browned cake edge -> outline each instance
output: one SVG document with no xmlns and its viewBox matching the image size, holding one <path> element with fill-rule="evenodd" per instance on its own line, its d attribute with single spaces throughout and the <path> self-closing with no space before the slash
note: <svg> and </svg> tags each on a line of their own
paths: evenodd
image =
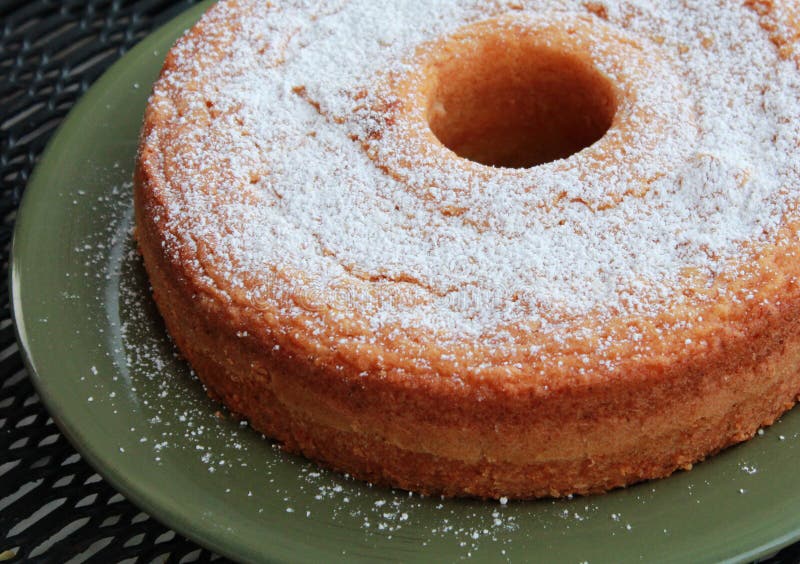
<svg viewBox="0 0 800 564">
<path fill-rule="evenodd" d="M 639 373 L 566 389 L 547 396 L 526 391 L 483 397 L 468 388 L 459 394 L 436 382 L 369 377 L 314 363 L 312 359 L 270 347 L 269 329 L 258 325 L 258 314 L 203 292 L 164 250 L 161 228 L 150 212 L 152 192 L 147 172 L 140 162 L 135 182 L 137 239 L 153 289 L 153 295 L 171 335 L 212 396 L 249 421 L 254 428 L 281 442 L 285 448 L 360 479 L 424 493 L 457 496 L 528 498 L 600 492 L 685 469 L 721 449 L 747 439 L 794 405 L 800 388 L 800 334 L 797 311 L 775 310 L 774 319 L 746 324 L 701 363 L 633 368 Z M 754 335 L 747 327 L 771 327 Z"/>
</svg>

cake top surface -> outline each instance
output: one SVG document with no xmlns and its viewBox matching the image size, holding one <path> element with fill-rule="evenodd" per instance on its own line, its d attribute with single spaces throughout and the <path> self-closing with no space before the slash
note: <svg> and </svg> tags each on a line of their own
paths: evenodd
<svg viewBox="0 0 800 564">
<path fill-rule="evenodd" d="M 581 320 L 652 319 L 684 305 L 689 287 L 695 300 L 712 302 L 722 294 L 741 301 L 753 294 L 753 257 L 785 241 L 800 187 L 800 75 L 794 43 L 794 4 L 671 1 L 585 2 L 558 0 L 484 1 L 480 0 L 281 2 L 277 7 L 263 1 L 221 1 L 174 49 L 151 99 L 153 110 L 165 119 L 144 141 L 160 151 L 167 184 L 161 195 L 169 250 L 190 254 L 209 283 L 222 281 L 232 297 L 304 319 L 310 332 L 333 320 L 353 320 L 377 338 L 426 332 L 444 343 L 466 338 L 492 343 L 523 342 L 534 351 L 538 338 L 580 338 Z M 495 168 L 468 163 L 443 147 L 421 148 L 418 122 L 392 124 L 381 137 L 372 135 L 383 116 L 375 109 L 405 103 L 391 91 L 392 82 L 421 74 L 418 64 L 441 38 L 487 18 L 534 33 L 544 25 L 583 25 L 624 38 L 636 53 L 637 61 L 610 49 L 595 49 L 592 64 L 614 83 L 622 72 L 637 87 L 637 97 L 626 110 L 634 120 L 641 107 L 656 121 L 643 120 L 609 158 L 597 162 L 585 152 L 527 169 Z"/>
</svg>

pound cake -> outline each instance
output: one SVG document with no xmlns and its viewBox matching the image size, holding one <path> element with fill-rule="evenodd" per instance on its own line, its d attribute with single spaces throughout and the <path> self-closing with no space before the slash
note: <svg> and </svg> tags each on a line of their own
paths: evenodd
<svg viewBox="0 0 800 564">
<path fill-rule="evenodd" d="M 222 0 L 170 50 L 145 114 L 135 176 L 136 235 L 158 307 L 176 344 L 214 398 L 286 449 L 370 482 L 446 496 L 530 498 L 595 493 L 685 469 L 721 449 L 747 439 L 794 405 L 800 391 L 800 296 L 798 248 L 800 177 L 800 9 L 795 1 L 436 0 L 383 3 L 369 0 L 287 1 Z"/>
</svg>

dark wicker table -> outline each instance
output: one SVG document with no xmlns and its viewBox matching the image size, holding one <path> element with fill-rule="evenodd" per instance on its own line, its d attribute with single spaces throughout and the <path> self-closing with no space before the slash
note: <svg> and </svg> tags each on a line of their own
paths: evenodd
<svg viewBox="0 0 800 564">
<path fill-rule="evenodd" d="M 105 562 L 202 562 L 223 560 L 150 518 L 107 484 L 80 456 L 57 429 L 34 390 L 22 362 L 15 339 L 6 284 L 0 291 L 0 500 L 0 561 Z M 0 0 L 0 233 L 3 275 L 7 277 L 9 252 L 16 210 L 32 170 L 50 137 L 80 96 L 107 68 L 143 37 L 197 0 L 108 0 L 102 1 Z M 800 543 L 781 552 L 766 562 L 800 562 Z"/>
</svg>

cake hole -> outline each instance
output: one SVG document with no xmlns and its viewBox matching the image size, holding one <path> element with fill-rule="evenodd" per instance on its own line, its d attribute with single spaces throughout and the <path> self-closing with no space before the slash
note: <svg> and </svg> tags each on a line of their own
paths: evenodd
<svg viewBox="0 0 800 564">
<path fill-rule="evenodd" d="M 471 43 L 437 66 L 434 85 L 428 99 L 428 123 L 440 142 L 461 157 L 489 166 L 511 168 L 526 168 L 569 157 L 600 140 L 611 127 L 617 108 L 616 91 L 612 83 L 589 62 L 562 50 L 489 37 L 481 39 L 478 44 Z"/>
</svg>

